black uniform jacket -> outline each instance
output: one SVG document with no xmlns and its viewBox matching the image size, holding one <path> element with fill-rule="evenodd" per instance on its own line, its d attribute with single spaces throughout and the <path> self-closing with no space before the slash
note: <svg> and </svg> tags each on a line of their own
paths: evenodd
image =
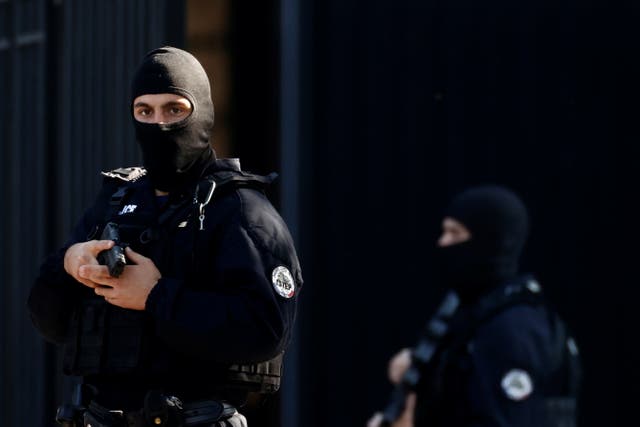
<svg viewBox="0 0 640 427">
<path fill-rule="evenodd" d="M 108 221 L 119 223 L 123 241 L 135 250 L 152 259 L 163 276 L 149 294 L 144 312 L 108 307 L 120 312 L 119 321 L 110 320 L 99 332 L 101 344 L 95 347 L 94 338 L 86 339 L 100 355 L 95 357 L 99 366 L 78 368 L 66 366 L 67 373 L 84 376 L 85 381 L 98 386 L 104 405 L 133 406 L 148 388 L 156 388 L 188 397 L 225 396 L 227 388 L 225 377 L 226 368 L 232 364 L 261 362 L 273 358 L 285 350 L 290 340 L 295 317 L 298 294 L 303 282 L 299 263 L 291 236 L 284 222 L 251 176 L 241 171 L 237 159 L 217 159 L 202 175 L 215 173 L 244 178 L 246 185 L 218 185 L 201 219 L 199 205 L 207 190 L 200 188 L 200 202 L 194 203 L 196 182 L 181 192 L 174 192 L 161 207 L 146 175 L 135 179 L 136 172 L 118 178 L 106 177 L 102 189 L 93 206 L 85 212 L 66 244 L 46 259 L 32 289 L 28 303 L 33 323 L 48 341 L 69 347 L 77 344 L 77 328 L 90 328 L 89 323 L 98 321 L 89 316 L 77 325 L 77 316 L 83 301 L 96 300 L 93 290 L 75 281 L 63 268 L 64 253 L 73 243 L 100 238 L 96 233 Z M 123 188 L 126 192 L 115 208 L 110 207 L 114 193 Z M 128 325 L 127 317 L 142 317 L 142 327 Z M 288 291 L 281 297 L 283 282 Z"/>
<path fill-rule="evenodd" d="M 418 393 L 416 426 L 487 427 L 538 427 L 562 425 L 572 425 L 575 421 L 575 386 L 579 378 L 577 355 L 570 352 L 573 341 L 568 335 L 564 324 L 550 308 L 540 300 L 537 304 L 521 303 L 508 306 L 489 316 L 477 316 L 477 306 L 462 306 L 451 322 L 452 333 L 444 343 L 434 368 Z M 506 285 L 493 292 L 501 292 L 507 289 Z"/>
</svg>

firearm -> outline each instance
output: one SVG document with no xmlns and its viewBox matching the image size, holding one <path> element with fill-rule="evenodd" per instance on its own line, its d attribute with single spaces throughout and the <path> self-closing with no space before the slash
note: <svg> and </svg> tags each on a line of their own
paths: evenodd
<svg viewBox="0 0 640 427">
<path fill-rule="evenodd" d="M 392 392 L 388 404 L 382 412 L 382 427 L 390 426 L 394 422 L 399 419 L 405 408 L 405 402 L 408 394 L 413 391 L 421 380 L 422 374 L 429 366 L 443 338 L 448 333 L 449 323 L 459 305 L 459 298 L 455 292 L 450 291 L 445 297 L 434 315 L 426 325 L 416 346 L 411 351 L 411 364 Z"/>
<path fill-rule="evenodd" d="M 100 252 L 97 257 L 99 264 L 108 266 L 109 274 L 113 277 L 119 277 L 123 270 L 126 263 L 126 259 L 124 253 L 124 248 L 127 246 L 121 242 L 118 224 L 109 221 L 105 226 L 101 236 L 101 240 L 111 240 L 115 242 L 115 244 L 111 249 Z"/>
</svg>

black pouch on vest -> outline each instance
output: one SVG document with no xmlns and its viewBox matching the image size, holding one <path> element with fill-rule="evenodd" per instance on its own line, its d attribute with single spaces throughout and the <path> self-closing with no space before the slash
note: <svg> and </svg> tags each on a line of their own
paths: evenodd
<svg viewBox="0 0 640 427">
<path fill-rule="evenodd" d="M 248 365 L 233 365 L 228 368 L 227 373 L 227 378 L 231 386 L 237 385 L 249 391 L 267 394 L 271 394 L 277 392 L 280 386 L 282 371 L 283 352 L 269 361 Z"/>
<path fill-rule="evenodd" d="M 234 415 L 237 411 L 235 407 L 224 402 L 205 400 L 185 404 L 182 413 L 185 427 L 207 425 L 228 419 Z"/>
<path fill-rule="evenodd" d="M 72 319 L 72 337 L 65 347 L 63 366 L 64 372 L 68 375 L 78 375 L 82 376 L 103 373 L 124 373 L 132 371 L 143 364 L 146 351 L 146 316 L 144 312 L 124 309 L 106 303 L 102 298 L 91 297 L 83 300 Z"/>
<path fill-rule="evenodd" d="M 147 326 L 147 316 L 145 312 L 125 309 L 115 306 L 110 306 L 110 312 L 108 318 L 108 331 L 106 335 L 106 339 L 105 364 L 104 368 L 109 372 L 120 373 L 126 373 L 133 369 L 140 367 L 146 356 L 147 348 L 147 339 L 149 335 L 145 333 Z"/>
<path fill-rule="evenodd" d="M 104 335 L 107 312 L 106 303 L 101 299 L 93 297 L 87 299 L 77 308 L 72 317 L 72 323 L 71 327 L 72 333 L 69 342 L 65 345 L 63 365 L 64 373 L 68 375 L 82 375 L 90 373 L 97 373 L 101 364 L 102 354 L 102 349 L 104 345 Z"/>
<path fill-rule="evenodd" d="M 121 414 L 113 413 L 108 413 L 100 414 L 95 412 L 92 408 L 85 412 L 83 416 L 84 426 L 99 427 L 127 427 L 127 423 Z"/>
</svg>

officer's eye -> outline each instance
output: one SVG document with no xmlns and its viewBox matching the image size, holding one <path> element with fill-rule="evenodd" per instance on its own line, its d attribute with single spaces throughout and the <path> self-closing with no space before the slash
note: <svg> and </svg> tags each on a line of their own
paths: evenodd
<svg viewBox="0 0 640 427">
<path fill-rule="evenodd" d="M 170 108 L 170 113 L 173 115 L 180 115 L 186 113 L 186 110 L 180 107 L 177 107 L 175 106 Z"/>
<path fill-rule="evenodd" d="M 136 110 L 136 115 L 142 116 L 145 117 L 151 115 L 152 113 L 151 109 L 147 108 L 141 108 Z"/>
</svg>

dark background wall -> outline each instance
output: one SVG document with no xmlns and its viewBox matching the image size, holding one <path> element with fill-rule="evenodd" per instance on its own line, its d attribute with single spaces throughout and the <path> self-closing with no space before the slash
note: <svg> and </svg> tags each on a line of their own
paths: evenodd
<svg viewBox="0 0 640 427">
<path fill-rule="evenodd" d="M 99 172 L 126 164 L 139 164 L 139 159 L 128 114 L 128 88 L 133 68 L 146 51 L 163 43 L 180 43 L 184 26 L 182 4 L 155 0 L 133 2 L 125 0 L 101 1 L 70 0 L 60 1 L 28 0 L 1 0 L 0 5 L 0 122 L 2 211 L 0 218 L 0 302 L 0 426 L 52 426 L 56 405 L 69 398 L 74 379 L 60 376 L 60 351 L 38 337 L 30 322 L 25 305 L 29 289 L 44 255 L 62 243 L 77 217 L 92 200 L 101 180 Z"/>
<path fill-rule="evenodd" d="M 452 193 L 469 185 L 492 182 L 510 186 L 522 195 L 532 212 L 533 234 L 524 259 L 524 268 L 537 274 L 550 299 L 574 329 L 584 357 L 585 380 L 581 410 L 581 426 L 623 425 L 636 417 L 632 399 L 638 374 L 634 338 L 637 334 L 633 314 L 639 292 L 633 280 L 632 256 L 637 252 L 632 209 L 636 179 L 633 174 L 637 150 L 638 7 L 633 2 L 575 1 L 347 1 L 304 2 L 301 21 L 303 37 L 302 99 L 301 236 L 307 282 L 303 297 L 300 380 L 302 389 L 300 426 L 362 426 L 373 411 L 384 406 L 390 389 L 385 383 L 387 359 L 400 347 L 411 345 L 443 292 L 433 280 L 430 252 L 436 238 L 442 209 Z"/>
<path fill-rule="evenodd" d="M 17 6 L 7 1 L 0 1 L 0 115 L 0 189 L 3 201 L 0 211 L 0 330 L 0 425 L 20 425 L 18 408 L 37 417 L 43 414 L 43 398 L 31 403 L 29 392 L 43 396 L 45 370 L 38 357 L 43 352 L 43 343 L 35 335 L 25 316 L 24 303 L 32 273 L 30 258 L 42 254 L 46 243 L 45 218 L 46 191 L 43 185 L 46 179 L 44 156 L 31 154 L 45 151 L 45 52 L 45 14 L 41 3 L 31 1 Z"/>
<path fill-rule="evenodd" d="M 67 395 L 71 381 L 60 378 L 58 351 L 39 340 L 24 311 L 24 301 L 42 256 L 61 242 L 75 218 L 90 201 L 99 182 L 97 170 L 140 162 L 128 118 L 126 92 L 133 67 L 144 52 L 166 42 L 224 56 L 225 71 L 214 71 L 214 93 L 230 88 L 221 100 L 220 153 L 241 157 L 246 168 L 260 173 L 279 171 L 282 177 L 270 194 L 296 237 L 306 280 L 295 341 L 289 351 L 283 389 L 256 417 L 253 426 L 363 426 L 371 413 L 384 405 L 390 390 L 385 377 L 387 359 L 400 347 L 411 345 L 444 291 L 433 281 L 431 250 L 438 232 L 441 211 L 451 194 L 471 184 L 493 182 L 508 185 L 521 194 L 531 210 L 534 231 L 522 264 L 537 275 L 549 296 L 575 332 L 583 354 L 586 375 L 581 410 L 581 426 L 624 425 L 635 418 L 634 399 L 638 377 L 634 315 L 638 292 L 634 279 L 636 234 L 633 209 L 637 149 L 638 49 L 640 8 L 630 1 L 537 1 L 407 0 L 394 2 L 346 0 L 287 0 L 263 2 L 254 7 L 221 1 L 211 3 L 228 9 L 228 26 L 217 27 L 215 39 L 190 38 L 190 17 L 197 2 L 136 1 L 0 0 L 0 186 L 5 201 L 0 212 L 0 403 L 0 425 L 49 425 L 55 406 Z M 215 79 L 228 71 L 229 79 Z"/>
</svg>

